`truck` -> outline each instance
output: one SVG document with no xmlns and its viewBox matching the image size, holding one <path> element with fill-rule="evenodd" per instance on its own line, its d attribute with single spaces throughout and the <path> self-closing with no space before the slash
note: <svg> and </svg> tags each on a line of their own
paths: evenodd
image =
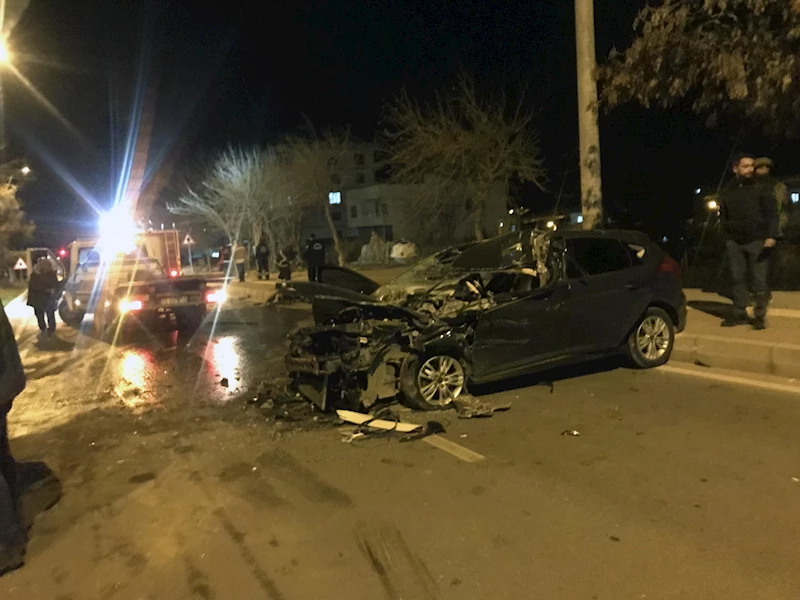
<svg viewBox="0 0 800 600">
<path fill-rule="evenodd" d="M 177 230 L 157 230 L 135 234 L 131 250 L 111 252 L 98 245 L 99 239 L 79 239 L 69 245 L 69 267 L 58 308 L 61 319 L 71 327 L 79 327 L 88 312 L 94 314 L 93 326 L 96 332 L 103 333 L 112 324 L 130 317 L 147 327 L 166 320 L 174 323 L 179 331 L 194 331 L 201 325 L 208 310 L 225 301 L 225 287 L 211 285 L 202 277 L 182 275 L 179 238 Z"/>
</svg>

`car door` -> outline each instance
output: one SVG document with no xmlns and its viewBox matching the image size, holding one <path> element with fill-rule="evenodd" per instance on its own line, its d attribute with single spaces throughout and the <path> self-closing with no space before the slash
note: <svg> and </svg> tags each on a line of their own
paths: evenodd
<svg viewBox="0 0 800 600">
<path fill-rule="evenodd" d="M 330 265 L 324 265 L 321 269 L 319 282 L 362 294 L 370 295 L 377 290 L 379 286 L 376 282 L 361 274 L 352 270 L 342 267 Z"/>
<path fill-rule="evenodd" d="M 564 283 L 556 283 L 548 287 L 509 294 L 506 299 L 501 299 L 498 305 L 482 314 L 476 329 L 472 350 L 473 371 L 476 382 L 522 372 L 536 364 L 555 360 L 568 352 L 568 286 Z"/>
<path fill-rule="evenodd" d="M 649 300 L 649 294 L 643 280 L 639 265 L 633 262 L 632 250 L 616 239 L 608 237 L 579 237 L 566 240 L 567 250 L 567 276 L 571 293 L 570 336 L 570 347 L 573 352 L 592 352 L 608 350 L 622 343 L 631 327 L 643 312 Z"/>
</svg>

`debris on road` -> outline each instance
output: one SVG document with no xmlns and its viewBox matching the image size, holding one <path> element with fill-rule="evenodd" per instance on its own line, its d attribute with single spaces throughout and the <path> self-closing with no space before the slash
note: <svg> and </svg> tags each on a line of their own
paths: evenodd
<svg viewBox="0 0 800 600">
<path fill-rule="evenodd" d="M 356 424 L 358 427 L 352 432 L 346 429 L 340 430 L 346 437 L 342 441 L 348 443 L 372 437 L 387 437 L 399 433 L 406 434 L 399 438 L 400 442 L 415 441 L 429 436 L 446 432 L 444 426 L 437 421 L 428 421 L 424 425 L 400 421 L 399 418 L 388 420 L 396 415 L 385 409 L 374 415 L 345 410 L 338 410 L 337 414 L 341 420 L 350 423 Z"/>
<path fill-rule="evenodd" d="M 220 386 L 228 388 L 229 386 L 229 382 L 228 378 L 222 378 L 221 382 L 220 380 Z"/>
<path fill-rule="evenodd" d="M 455 407 L 459 418 L 465 419 L 474 418 L 483 418 L 490 417 L 496 412 L 503 412 L 511 409 L 511 404 L 507 403 L 498 405 L 494 405 L 481 401 L 473 396 L 468 394 L 462 394 L 456 399 L 452 403 Z"/>
<path fill-rule="evenodd" d="M 576 437 L 581 435 L 579 431 L 572 429 L 573 430 L 568 429 L 561 432 L 562 437 L 563 436 L 571 436 Z"/>
<path fill-rule="evenodd" d="M 363 426 L 367 426 L 388 431 L 395 431 L 407 433 L 420 429 L 423 426 L 419 424 L 406 423 L 398 421 L 390 421 L 377 418 L 372 415 L 346 410 L 337 410 L 337 414 L 341 420 Z"/>
</svg>

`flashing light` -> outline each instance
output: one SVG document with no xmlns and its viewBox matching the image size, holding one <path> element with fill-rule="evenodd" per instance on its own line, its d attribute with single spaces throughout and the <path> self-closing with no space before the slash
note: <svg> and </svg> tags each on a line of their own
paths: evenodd
<svg viewBox="0 0 800 600">
<path fill-rule="evenodd" d="M 173 277 L 177 277 L 179 274 L 177 270 L 173 270 L 171 271 L 170 272 L 170 276 Z"/>
<path fill-rule="evenodd" d="M 220 289 L 215 291 L 207 293 L 206 299 L 207 303 L 213 303 L 220 304 L 224 303 L 227 299 L 227 294 L 224 289 Z"/>
<path fill-rule="evenodd" d="M 119 304 L 119 309 L 121 313 L 125 313 L 134 311 L 138 311 L 143 308 L 143 304 L 141 300 L 135 300 L 123 299 Z"/>
<path fill-rule="evenodd" d="M 123 207 L 118 206 L 110 211 L 100 215 L 99 221 L 100 239 L 97 245 L 109 259 L 118 254 L 122 253 L 126 254 L 136 249 L 136 236 L 141 233 Z"/>
</svg>

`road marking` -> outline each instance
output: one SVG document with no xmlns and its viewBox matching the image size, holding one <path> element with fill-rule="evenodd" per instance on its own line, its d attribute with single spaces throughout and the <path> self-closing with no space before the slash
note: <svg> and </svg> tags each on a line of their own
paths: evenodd
<svg viewBox="0 0 800 600">
<path fill-rule="evenodd" d="M 743 385 L 767 390 L 800 395 L 800 386 L 734 376 L 715 372 L 708 370 L 696 370 L 671 366 L 667 365 L 659 368 L 659 372 L 678 374 L 727 383 Z"/>
<path fill-rule="evenodd" d="M 486 459 L 486 457 L 467 448 L 438 435 L 430 435 L 421 440 L 434 447 L 450 454 L 466 462 L 473 463 L 479 462 Z"/>
</svg>

